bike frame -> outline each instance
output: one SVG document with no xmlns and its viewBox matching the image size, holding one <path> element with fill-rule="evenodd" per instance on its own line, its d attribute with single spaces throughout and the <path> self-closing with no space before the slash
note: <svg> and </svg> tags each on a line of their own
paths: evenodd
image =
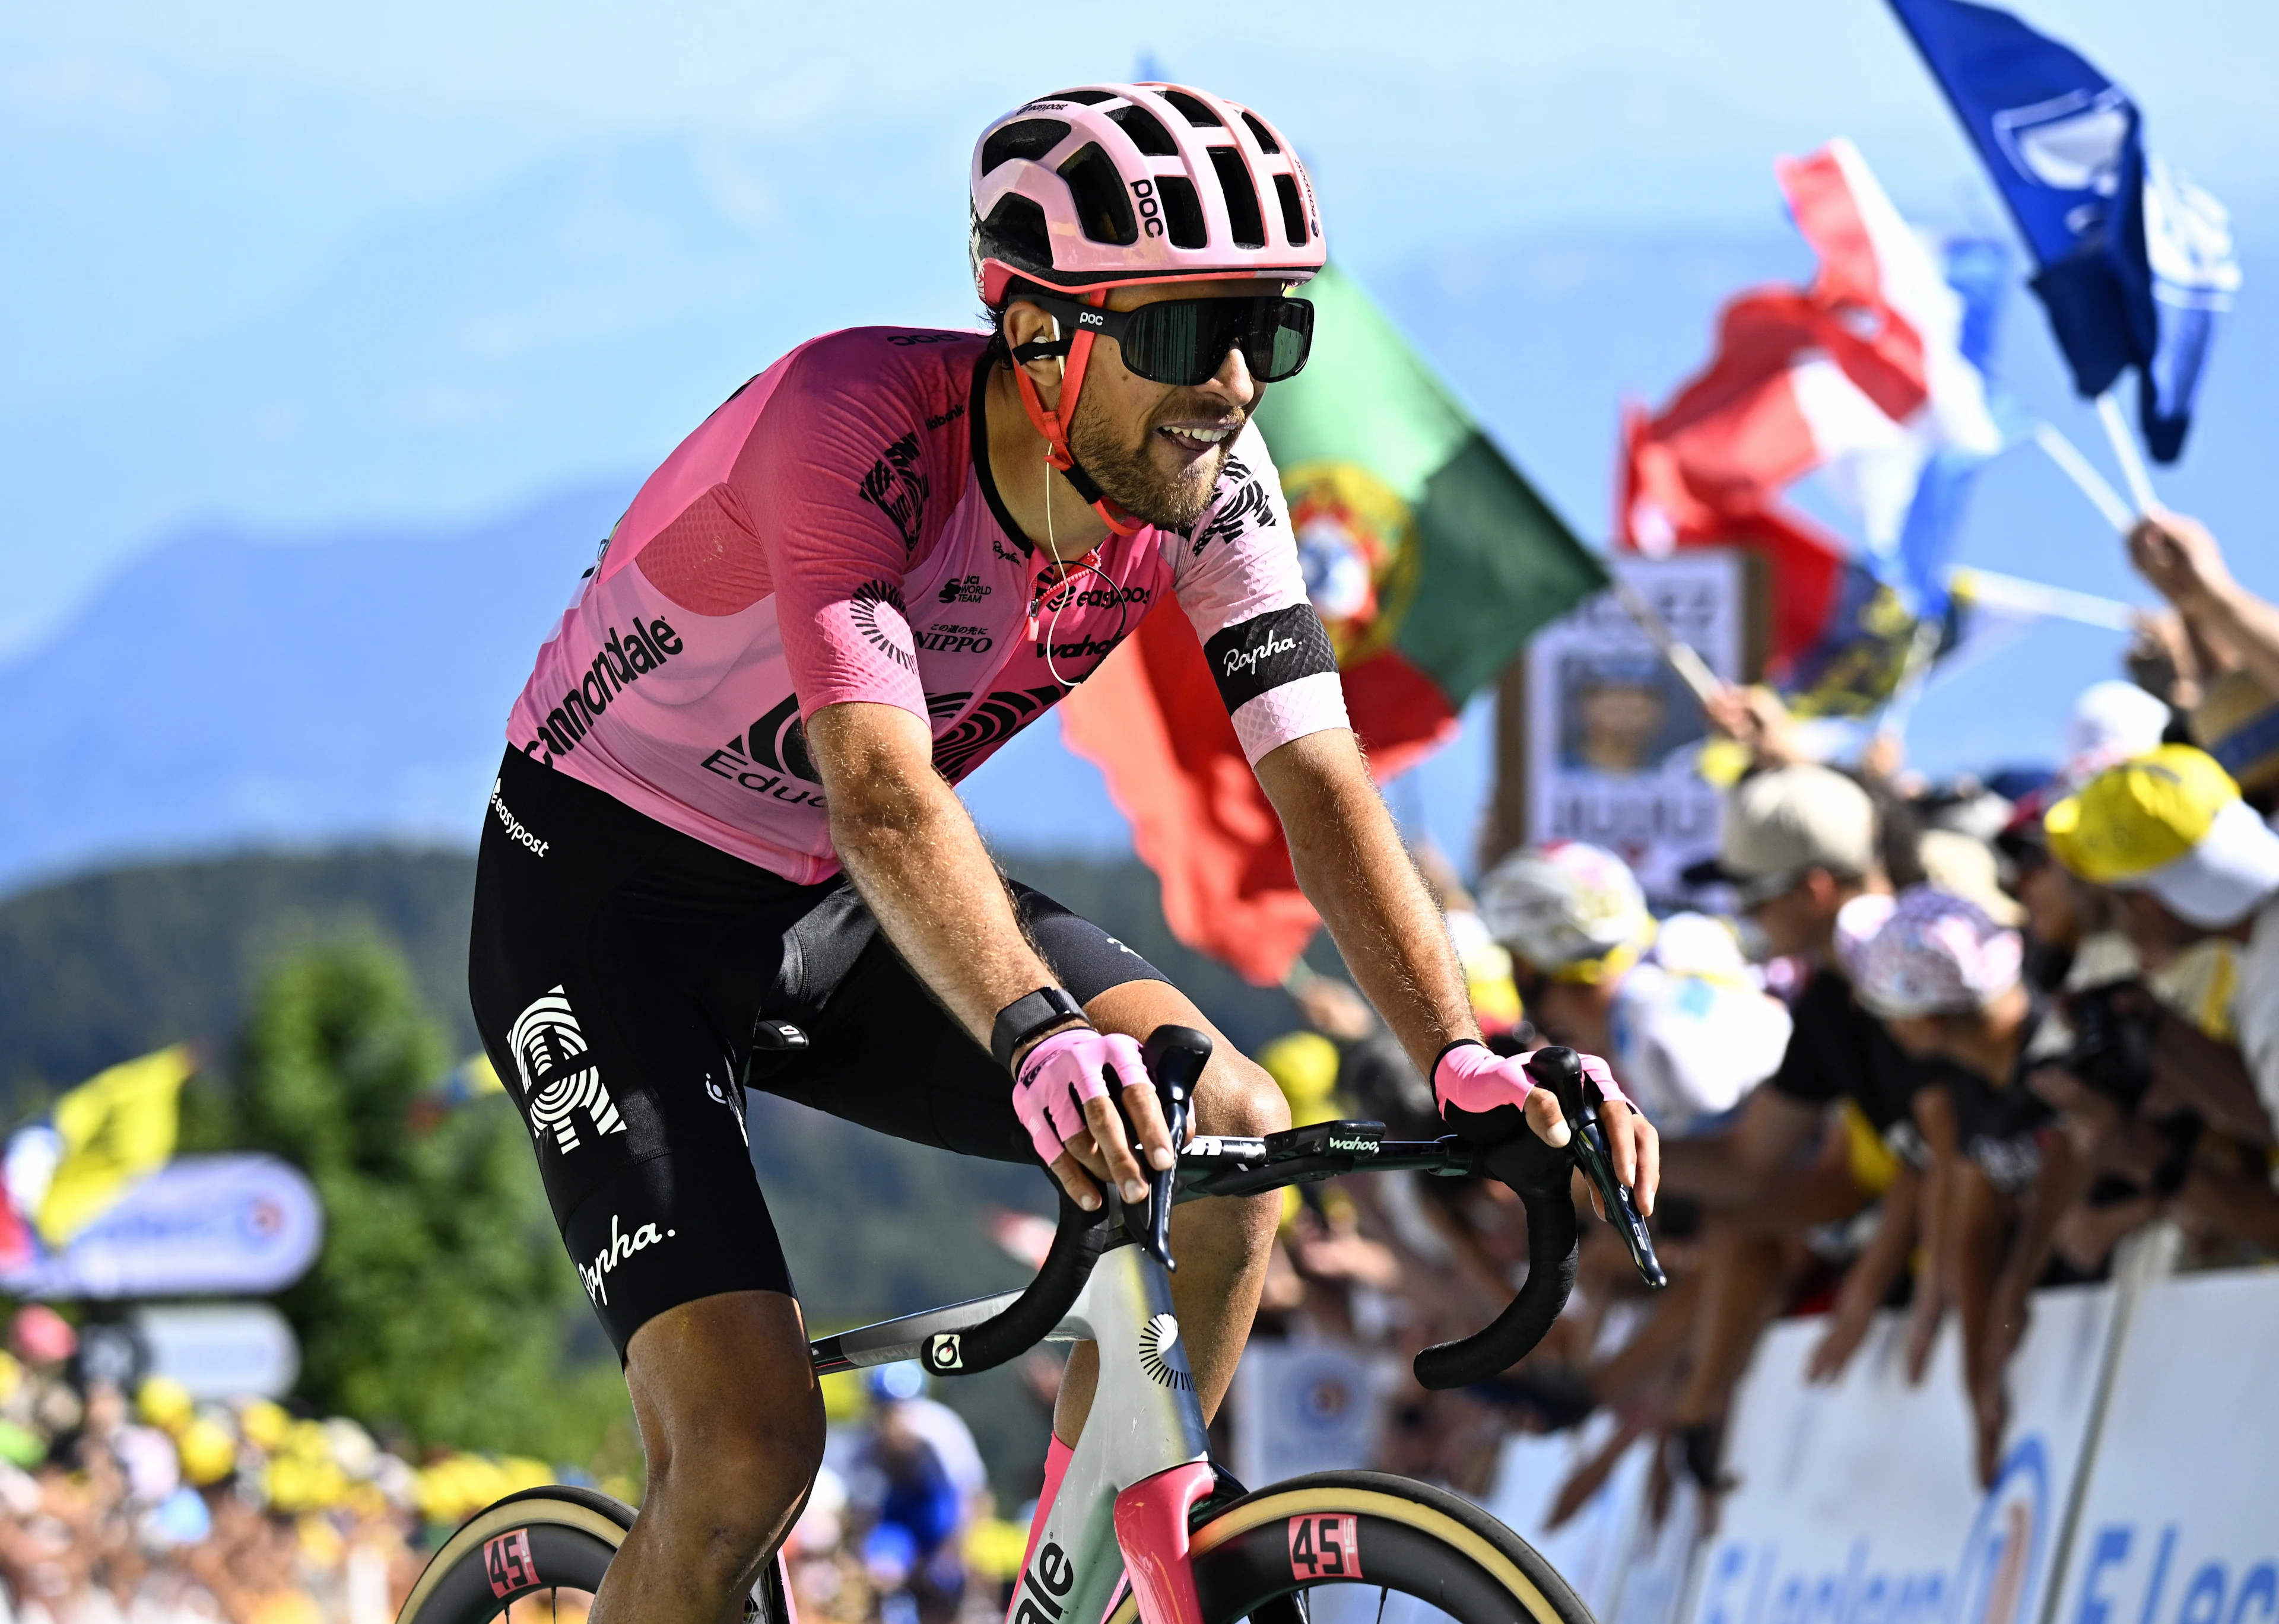
<svg viewBox="0 0 2279 1624">
<path fill-rule="evenodd" d="M 1201 1407 L 1170 1298 L 1169 1273 L 1140 1246 L 1128 1240 L 1101 1256 L 1075 1305 L 1046 1340 L 1095 1344 L 1100 1371 L 1090 1416 L 1048 1504 L 1041 1505 L 1008 1617 L 1009 1624 L 1099 1624 L 1129 1574 L 1146 1624 L 1201 1624 L 1186 1546 L 1188 1513 L 1215 1486 Z M 847 1369 L 914 1359 L 931 1339 L 955 1336 L 1009 1306 L 1018 1293 L 1007 1293 L 847 1332 L 817 1351 L 817 1370 Z"/>
</svg>

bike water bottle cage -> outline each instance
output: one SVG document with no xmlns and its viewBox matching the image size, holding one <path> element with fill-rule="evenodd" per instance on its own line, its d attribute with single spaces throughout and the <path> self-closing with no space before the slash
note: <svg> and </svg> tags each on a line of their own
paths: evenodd
<svg viewBox="0 0 2279 1624">
<path fill-rule="evenodd" d="M 1063 325 L 1064 337 L 1018 346 L 1010 352 L 1017 363 L 1069 355 L 1078 337 L 1087 332 L 1116 340 L 1125 369 L 1149 381 L 1173 387 L 1197 387 L 1217 375 L 1230 352 L 1240 350 L 1252 378 L 1262 384 L 1285 380 L 1301 371 L 1309 355 L 1314 311 L 1309 301 L 1278 295 L 1163 300 L 1123 312 L 1040 293 L 1024 292 L 1017 298 L 1046 310 Z"/>
<path fill-rule="evenodd" d="M 998 1065 L 1010 1071 L 1014 1054 L 1026 1043 L 1050 1030 L 1073 1021 L 1085 1021 L 1084 1007 L 1066 991 L 1057 986 L 1046 986 L 1022 996 L 1000 1011 L 994 1021 L 991 1042 L 992 1055 Z"/>
</svg>

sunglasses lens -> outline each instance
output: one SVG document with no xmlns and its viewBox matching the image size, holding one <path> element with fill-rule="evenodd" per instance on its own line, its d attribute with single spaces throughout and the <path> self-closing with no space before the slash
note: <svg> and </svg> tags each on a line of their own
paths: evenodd
<svg viewBox="0 0 2279 1624">
<path fill-rule="evenodd" d="M 1121 339 L 1123 364 L 1140 377 L 1173 387 L 1196 387 L 1216 375 L 1230 351 L 1239 349 L 1253 376 L 1263 383 L 1292 377 L 1303 366 L 1310 345 L 1312 307 L 1304 301 L 1277 298 L 1212 298 L 1159 302 L 1134 310 Z"/>
</svg>

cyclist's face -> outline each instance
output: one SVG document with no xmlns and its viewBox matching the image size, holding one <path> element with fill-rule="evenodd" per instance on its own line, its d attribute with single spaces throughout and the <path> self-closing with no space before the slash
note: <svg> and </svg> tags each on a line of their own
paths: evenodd
<svg viewBox="0 0 2279 1624">
<path fill-rule="evenodd" d="M 1210 381 L 1193 388 L 1167 386 L 1140 378 L 1124 367 L 1116 341 L 1102 338 L 1093 349 L 1070 434 L 1070 449 L 1107 494 L 1132 515 L 1159 526 L 1181 529 L 1192 525 L 1208 505 L 1237 433 L 1264 394 L 1265 387 L 1253 379 L 1239 352 L 1231 350 Z M 1109 308 L 1123 310 L 1163 299 L 1257 295 L 1273 286 L 1246 280 L 1122 287 L 1109 295 Z"/>
</svg>

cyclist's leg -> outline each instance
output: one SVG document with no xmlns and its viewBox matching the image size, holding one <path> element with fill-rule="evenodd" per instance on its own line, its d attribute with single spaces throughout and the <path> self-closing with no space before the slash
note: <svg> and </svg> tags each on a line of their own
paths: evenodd
<svg viewBox="0 0 2279 1624">
<path fill-rule="evenodd" d="M 748 1157 L 740 1075 L 754 1010 L 781 962 L 783 934 L 825 892 L 792 886 L 643 818 L 604 795 L 510 754 L 500 776 L 501 801 L 530 839 L 506 839 L 502 819 L 487 825 L 479 863 L 470 969 L 472 1003 L 489 1054 L 531 1128 L 549 1201 L 596 1314 L 623 1358 L 648 1465 L 648 1494 L 596 1601 L 599 1617 L 664 1624 L 719 1624 L 734 1617 L 764 1555 L 790 1521 L 820 1458 L 823 1415 L 787 1267 Z"/>
<path fill-rule="evenodd" d="M 765 1561 L 794 1522 L 822 1459 L 825 1422 L 796 1299 L 777 1291 L 740 1291 L 710 1296 L 666 1310 L 642 1325 L 631 1342 L 625 1375 L 647 1462 L 647 1489 L 639 1514 L 606 1575 L 594 1609 L 595 1624 L 639 1618 L 645 1624 L 733 1624 Z"/>
</svg>

